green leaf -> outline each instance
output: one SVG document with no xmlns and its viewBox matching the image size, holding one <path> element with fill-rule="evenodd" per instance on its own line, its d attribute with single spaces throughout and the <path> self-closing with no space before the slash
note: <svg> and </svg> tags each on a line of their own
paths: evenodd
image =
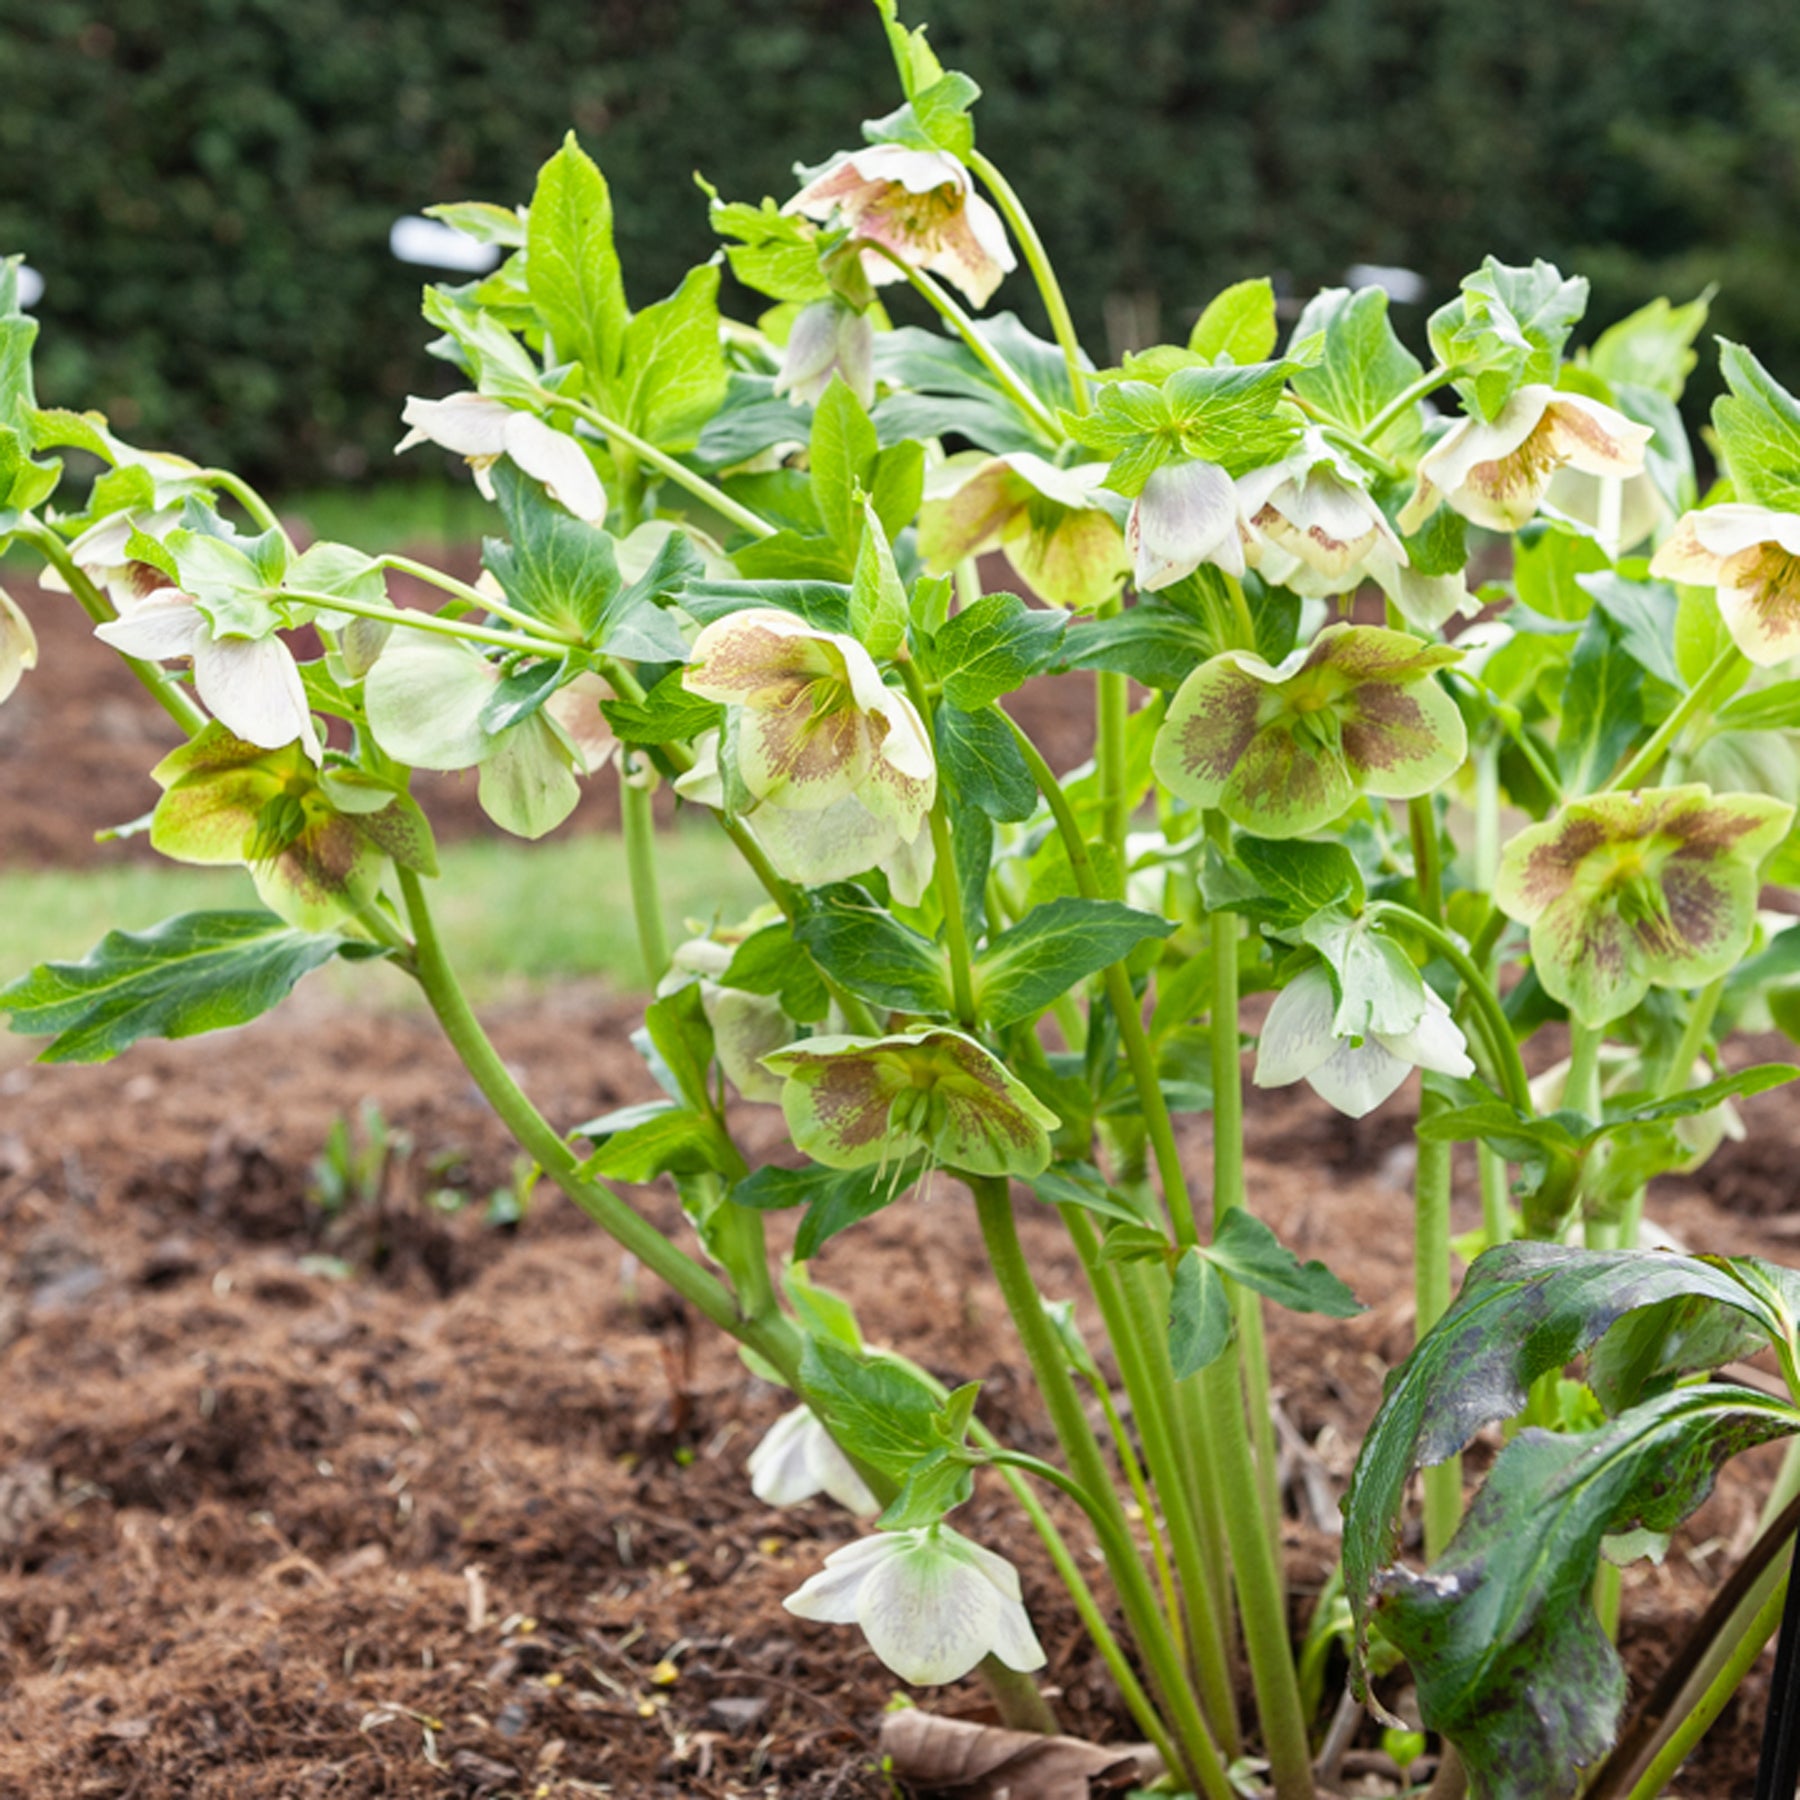
<svg viewBox="0 0 1800 1800">
<path fill-rule="evenodd" d="M 597 1151 L 582 1164 L 588 1174 L 635 1184 L 646 1183 L 665 1173 L 696 1174 L 729 1169 L 733 1153 L 714 1120 L 706 1113 L 663 1100 L 625 1108 L 578 1126 L 575 1134 L 593 1141 Z"/>
<path fill-rule="evenodd" d="M 540 711 L 546 701 L 556 692 L 564 677 L 567 666 L 565 658 L 535 662 L 500 679 L 483 705 L 478 720 L 479 729 L 494 736 Z"/>
<path fill-rule="evenodd" d="M 1594 538 L 1584 533 L 1558 526 L 1532 524 L 1516 535 L 1513 577 L 1517 598 L 1539 615 L 1567 624 L 1585 619 L 1594 605 L 1593 593 L 1577 579 L 1581 575 L 1611 569 L 1610 560 Z"/>
<path fill-rule="evenodd" d="M 1038 788 L 1010 727 L 991 707 L 969 712 L 947 702 L 937 708 L 934 719 L 934 734 L 940 770 L 963 802 L 998 822 L 1020 822 L 1032 816 L 1038 801 Z"/>
<path fill-rule="evenodd" d="M 1344 296 L 1325 319 L 1320 361 L 1292 375 L 1293 390 L 1304 399 L 1320 407 L 1357 434 L 1363 432 L 1401 392 L 1420 379 L 1424 371 L 1417 358 L 1399 341 L 1389 317 L 1386 291 L 1371 287 Z M 1408 417 L 1397 420 L 1382 433 L 1382 443 L 1390 452 L 1410 446 L 1421 434 L 1416 406 Z"/>
<path fill-rule="evenodd" d="M 1800 510 L 1800 404 L 1746 348 L 1720 338 L 1720 370 L 1731 393 L 1714 401 L 1712 418 L 1738 500 L 1786 511 Z"/>
<path fill-rule="evenodd" d="M 815 407 L 810 446 L 810 463 L 813 497 L 825 532 L 848 560 L 856 557 L 864 525 L 857 489 L 868 490 L 879 449 L 875 428 L 857 397 L 841 378 L 835 377 Z"/>
<path fill-rule="evenodd" d="M 619 261 L 614 247 L 612 202 L 605 178 L 569 132 L 562 147 L 540 169 L 527 220 L 527 281 L 530 297 L 563 356 L 580 360 L 596 383 L 607 387 L 619 371 L 629 317 Z"/>
<path fill-rule="evenodd" d="M 759 207 L 743 202 L 721 202 L 707 183 L 700 184 L 713 200 L 708 213 L 714 231 L 741 240 L 724 251 L 734 273 L 745 285 L 777 301 L 802 305 L 828 297 L 832 289 L 821 269 L 818 236 L 810 223 L 783 212 L 774 200 L 765 198 Z"/>
<path fill-rule="evenodd" d="M 807 892 L 793 929 L 795 940 L 809 951 L 821 969 L 853 992 L 880 1005 L 911 1013 L 947 1015 L 951 1008 L 947 960 L 939 946 L 893 917 L 864 889 L 852 883 L 839 883 Z"/>
<path fill-rule="evenodd" d="M 777 997 L 787 1016 L 801 1023 L 816 1023 L 824 1019 L 829 1007 L 829 993 L 810 956 L 797 948 L 791 926 L 784 920 L 770 925 L 743 940 L 719 980 L 719 985 L 757 995 Z"/>
<path fill-rule="evenodd" d="M 1171 1289 L 1169 1346 L 1174 1376 L 1179 1380 L 1197 1373 L 1218 1360 L 1230 1343 L 1233 1327 L 1229 1296 L 1217 1267 L 1196 1245 L 1183 1252 L 1176 1264 Z"/>
<path fill-rule="evenodd" d="M 1591 596 L 1615 626 L 1621 647 L 1646 673 L 1679 692 L 1684 686 L 1673 652 L 1678 603 L 1674 587 L 1662 582 L 1634 581 L 1610 569 L 1576 576 L 1577 584 Z"/>
<path fill-rule="evenodd" d="M 1399 1566 L 1382 1572 L 1377 1613 L 1385 1637 L 1405 1654 L 1417 1683 L 1422 1720 L 1454 1743 L 1475 1791 L 1490 1800 L 1561 1800 L 1578 1792 L 1580 1768 L 1596 1761 L 1612 1743 L 1625 1694 L 1624 1667 L 1592 1609 L 1591 1591 L 1604 1537 L 1631 1528 L 1670 1531 L 1710 1493 L 1718 1464 L 1738 1451 L 1800 1431 L 1800 1410 L 1735 1384 L 1705 1384 L 1660 1394 L 1597 1430 L 1562 1434 L 1527 1429 L 1503 1450 L 1446 1554 L 1421 1575 Z"/>
<path fill-rule="evenodd" d="M 1625 649 L 1619 632 L 1602 610 L 1591 613 L 1575 645 L 1562 695 L 1562 716 L 1557 735 L 1557 768 L 1568 793 L 1588 793 L 1600 788 L 1643 724 L 1644 669 Z"/>
<path fill-rule="evenodd" d="M 992 1027 L 999 1029 L 1035 1016 L 1079 981 L 1124 957 L 1147 939 L 1168 937 L 1174 926 L 1167 920 L 1112 901 L 1059 898 L 1033 908 L 1020 922 L 998 935 L 974 967 L 977 1006 Z"/>
<path fill-rule="evenodd" d="M 1714 716 L 1714 726 L 1720 730 L 1800 730 L 1800 679 L 1785 679 L 1740 695 L 1719 709 Z"/>
<path fill-rule="evenodd" d="M 942 1448 L 932 1426 L 941 1402 L 922 1378 L 882 1358 L 858 1356 L 831 1339 L 810 1335 L 802 1355 L 799 1386 L 808 1404 L 822 1417 L 845 1452 L 897 1480 L 904 1479 L 916 1462 Z"/>
<path fill-rule="evenodd" d="M 707 1077 L 713 1058 L 712 1034 L 703 1009 L 700 985 L 695 982 L 652 1002 L 645 1012 L 643 1031 L 632 1036 L 664 1091 L 690 1108 L 706 1111 L 711 1103 Z"/>
<path fill-rule="evenodd" d="M 601 710 L 616 736 L 625 743 L 654 746 L 674 742 L 687 743 L 706 730 L 717 726 L 724 711 L 719 704 L 688 692 L 682 681 L 679 668 L 658 681 L 641 702 L 601 701 Z"/>
<path fill-rule="evenodd" d="M 1243 1208 L 1235 1207 L 1216 1228 L 1212 1242 L 1199 1251 L 1223 1273 L 1290 1310 L 1343 1318 L 1357 1317 L 1364 1309 L 1349 1288 L 1319 1260 L 1301 1263 L 1294 1253 L 1282 1245 L 1270 1227 Z"/>
<path fill-rule="evenodd" d="M 1692 1116 L 1708 1111 L 1728 1100 L 1752 1096 L 1800 1078 L 1800 1067 L 1784 1063 L 1767 1063 L 1749 1066 L 1672 1097 L 1622 1109 L 1615 1114 L 1611 1111 L 1600 1132 L 1610 1132 L 1632 1125 Z"/>
<path fill-rule="evenodd" d="M 1656 298 L 1602 332 L 1588 353 L 1588 366 L 1613 387 L 1636 386 L 1650 389 L 1673 401 L 1680 400 L 1687 378 L 1698 360 L 1692 346 L 1705 323 L 1714 291 L 1710 286 L 1698 298 L 1676 307 L 1665 297 Z"/>
<path fill-rule="evenodd" d="M 1260 363 L 1272 355 L 1277 339 L 1276 305 L 1273 285 L 1266 276 L 1237 282 L 1214 297 L 1198 318 L 1188 339 L 1188 349 L 1212 365 L 1222 357 L 1237 365 Z"/>
<path fill-rule="evenodd" d="M 911 1187 L 912 1170 L 875 1167 L 845 1172 L 811 1164 L 799 1170 L 764 1167 L 733 1187 L 730 1197 L 733 1202 L 757 1210 L 776 1210 L 805 1205 L 806 1211 L 797 1230 L 793 1254 L 798 1261 L 809 1261 L 831 1237 L 883 1209 Z"/>
<path fill-rule="evenodd" d="M 1428 323 L 1428 335 L 1438 361 L 1461 372 L 1456 387 L 1472 410 L 1491 422 L 1521 385 L 1554 382 L 1564 343 L 1587 306 L 1588 284 L 1584 278 L 1565 279 L 1554 265 L 1539 259 L 1528 268 L 1504 265 L 1490 255 L 1478 272 L 1463 279 L 1461 296 L 1435 313 Z"/>
<path fill-rule="evenodd" d="M 915 1529 L 934 1524 L 972 1495 L 974 1469 L 970 1459 L 942 1447 L 911 1467 L 898 1495 L 881 1514 L 876 1525 L 883 1530 Z"/>
<path fill-rule="evenodd" d="M 872 503 L 863 503 L 863 529 L 850 591 L 850 633 L 876 660 L 890 658 L 905 641 L 909 617 L 908 602 L 885 531 Z"/>
<path fill-rule="evenodd" d="M 967 112 L 981 91 L 970 77 L 952 71 L 929 83 L 898 109 L 878 120 L 866 121 L 862 127 L 863 136 L 871 143 L 889 143 L 922 150 L 940 150 L 965 161 L 974 150 L 974 125 Z"/>
<path fill-rule="evenodd" d="M 946 623 L 933 645 L 933 665 L 948 702 L 967 712 L 975 712 L 1008 694 L 1051 661 L 1070 617 L 1061 610 L 1031 608 L 1014 593 L 987 594 Z"/>
<path fill-rule="evenodd" d="M 719 268 L 712 262 L 690 270 L 674 293 L 636 313 L 625 330 L 620 371 L 611 392 L 612 403 L 629 427 L 658 447 L 675 452 L 693 449 L 705 425 L 725 398 L 727 376 L 718 303 Z"/>
<path fill-rule="evenodd" d="M 1257 893 L 1235 903 L 1236 907 L 1279 928 L 1296 928 L 1326 908 L 1342 905 L 1352 913 L 1360 912 L 1366 895 L 1362 875 L 1351 852 L 1341 844 L 1326 844 L 1305 839 L 1267 840 L 1240 835 L 1235 842 L 1235 854 L 1256 883 Z"/>
<path fill-rule="evenodd" d="M 53 1062 L 105 1062 L 143 1037 L 182 1038 L 246 1023 L 276 1005 L 303 975 L 337 955 L 368 955 L 372 948 L 359 940 L 293 929 L 269 912 L 245 910 L 182 914 L 140 934 L 113 930 L 80 962 L 42 964 L 0 991 L 0 1009 L 10 1013 L 10 1029 L 25 1035 L 55 1034 L 39 1060 Z"/>
<path fill-rule="evenodd" d="M 1029 1180 L 1028 1184 L 1040 1200 L 1053 1205 L 1073 1205 L 1112 1221 L 1135 1227 L 1145 1226 L 1148 1222 L 1145 1209 L 1108 1185 L 1098 1170 L 1088 1163 L 1076 1162 L 1055 1165 Z"/>
<path fill-rule="evenodd" d="M 1174 691 L 1192 670 L 1221 647 L 1203 625 L 1178 608 L 1142 598 L 1112 617 L 1079 619 L 1065 632 L 1056 661 L 1057 670 L 1103 669 L 1127 675 L 1145 685 Z"/>
</svg>

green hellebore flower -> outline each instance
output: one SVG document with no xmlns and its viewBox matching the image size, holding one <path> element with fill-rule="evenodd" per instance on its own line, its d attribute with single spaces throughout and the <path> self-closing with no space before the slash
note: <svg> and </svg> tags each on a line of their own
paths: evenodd
<svg viewBox="0 0 1800 1800">
<path fill-rule="evenodd" d="M 1361 794 L 1407 799 L 1433 790 L 1461 764 L 1466 751 L 1466 732 L 1458 709 L 1432 675 L 1457 660 L 1457 651 L 1382 628 L 1338 624 L 1273 667 L 1251 652 L 1227 651 L 1194 669 L 1174 697 L 1153 749 L 1153 770 L 1173 793 L 1201 807 L 1219 807 L 1234 822 L 1269 838 L 1303 835 L 1333 821 Z"/>
<path fill-rule="evenodd" d="M 784 1078 L 781 1100 L 794 1145 L 817 1162 L 837 1170 L 903 1164 L 917 1151 L 931 1163 L 978 1175 L 1031 1177 L 1049 1165 L 1051 1132 L 1061 1121 L 974 1039 L 946 1027 L 875 1038 L 844 1035 L 809 1038 L 763 1058 L 764 1067 Z"/>
<path fill-rule="evenodd" d="M 244 865 L 250 870 L 260 896 L 271 909 L 296 928 L 320 931 L 371 902 L 378 891 L 387 858 L 426 875 L 436 875 L 435 851 L 426 819 L 411 798 L 357 770 L 317 768 L 297 742 L 269 751 L 244 742 L 216 723 L 163 759 L 151 773 L 165 791 L 152 814 L 152 847 L 175 860 L 200 865 Z"/>
<path fill-rule="evenodd" d="M 1635 1008 L 1650 987 L 1696 987 L 1729 972 L 1747 949 L 1755 923 L 1759 862 L 1786 834 L 1795 812 L 1791 805 L 1757 794 L 1714 794 L 1702 783 L 1671 788 L 1607 794 L 1570 802 L 1548 821 L 1527 828 L 1511 840 L 1502 855 L 1494 899 L 1508 916 L 1530 927 L 1531 956 L 1542 986 L 1587 1026 L 1600 1027 Z"/>
</svg>

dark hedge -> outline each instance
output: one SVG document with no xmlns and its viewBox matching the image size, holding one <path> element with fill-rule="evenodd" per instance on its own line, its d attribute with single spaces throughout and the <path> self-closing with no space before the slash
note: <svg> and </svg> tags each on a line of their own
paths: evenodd
<svg viewBox="0 0 1800 1800">
<path fill-rule="evenodd" d="M 515 201 L 571 123 L 612 179 L 633 301 L 653 299 L 713 247 L 690 173 L 700 168 L 731 198 L 789 193 L 791 162 L 820 160 L 896 100 L 879 26 L 864 0 L 383 0 L 0 0 L 0 247 L 22 251 L 47 277 L 39 386 L 48 402 L 105 407 L 129 433 L 285 483 L 386 467 L 403 393 L 445 381 L 423 356 L 415 273 L 390 260 L 385 237 L 394 216 L 449 197 Z M 1091 343 L 1103 350 L 1106 296 L 1155 296 L 1168 334 L 1222 283 L 1273 266 L 1299 295 L 1359 260 L 1420 268 L 1440 297 L 1489 250 L 1512 261 L 1544 254 L 1593 277 L 1599 323 L 1664 290 L 1681 299 L 1717 280 L 1716 327 L 1751 340 L 1790 381 L 1800 368 L 1800 13 L 1788 0 L 1513 0 L 939 0 L 934 36 L 943 56 L 984 83 L 980 136 L 1035 210 Z M 1016 281 L 1005 298 L 1032 315 L 1030 294 Z"/>
</svg>

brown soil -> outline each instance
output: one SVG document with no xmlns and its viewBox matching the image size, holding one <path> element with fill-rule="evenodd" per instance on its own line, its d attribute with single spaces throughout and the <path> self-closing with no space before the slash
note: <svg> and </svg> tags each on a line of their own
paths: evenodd
<svg viewBox="0 0 1800 1800">
<path fill-rule="evenodd" d="M 495 1795 L 886 1797 L 874 1736 L 895 1684 L 851 1631 L 794 1621 L 778 1604 L 855 1526 L 830 1507 L 771 1512 L 750 1496 L 742 1460 L 784 1401 L 552 1191 L 540 1191 L 516 1226 L 484 1223 L 486 1197 L 515 1175 L 507 1144 L 423 1015 L 347 1007 L 304 992 L 282 1012 L 238 1033 L 140 1049 L 104 1068 L 37 1068 L 17 1041 L 0 1041 L 0 1798 Z M 1272 1314 L 1276 1394 L 1335 1495 L 1391 1365 L 1411 1340 L 1406 1102 L 1351 1126 L 1300 1091 L 1255 1097 L 1250 1124 L 1254 1202 L 1289 1243 L 1342 1272 L 1371 1308 L 1349 1324 Z M 1 712 L 0 854 L 8 861 L 87 861 L 92 829 L 142 812 L 158 719 L 63 605 L 36 606 L 46 659 Z M 983 1416 L 1026 1449 L 1055 1454 L 965 1207 L 948 1187 L 898 1206 L 828 1246 L 817 1273 L 856 1303 L 867 1330 L 951 1379 L 983 1379 Z M 624 1008 L 595 988 L 573 987 L 495 1012 L 496 1040 L 552 1118 L 566 1125 L 649 1091 Z M 1652 1212 L 1696 1248 L 1792 1255 L 1800 1106 L 1778 1094 L 1749 1103 L 1755 1146 L 1728 1148 L 1697 1181 L 1662 1183 Z M 1625 1649 L 1636 1673 L 1652 1673 L 1747 1541 L 1772 1457 L 1737 1464 L 1662 1566 L 1627 1571 Z M 1065 1728 L 1102 1741 L 1131 1734 L 1034 1537 L 996 1485 L 957 1522 L 1019 1563 Z M 370 1100 L 406 1139 L 374 1204 L 332 1221 L 309 1196 L 310 1167 L 332 1122 Z M 1689 1795 L 1746 1791 L 1765 1689 L 1755 1677 L 1685 1778 Z M 1332 1557 L 1315 1482 L 1292 1484 L 1288 1553 L 1296 1625 L 1303 1625 Z M 1021 1198 L 1021 1229 L 1046 1292 L 1077 1295 L 1080 1275 L 1053 1216 Z M 983 1692 L 971 1683 L 921 1697 L 941 1713 L 986 1718 Z M 436 818 L 473 828 L 479 815 L 447 785 L 427 797 Z M 745 1144 L 772 1152 L 779 1120 L 746 1108 Z M 679 1224 L 671 1195 L 638 1196 L 658 1222 Z M 1473 1224 L 1471 1171 L 1459 1168 L 1459 1226 Z M 1191 1121 L 1183 1148 L 1204 1169 L 1205 1126 Z M 590 825 L 608 821 L 604 789 L 583 807 Z M 469 1196 L 453 1213 L 432 1198 L 445 1187 Z"/>
</svg>

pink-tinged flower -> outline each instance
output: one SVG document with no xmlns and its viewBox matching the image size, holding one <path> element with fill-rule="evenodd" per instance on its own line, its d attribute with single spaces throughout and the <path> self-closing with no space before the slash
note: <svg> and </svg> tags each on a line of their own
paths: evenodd
<svg viewBox="0 0 1800 1800">
<path fill-rule="evenodd" d="M 257 638 L 217 634 L 191 594 L 164 586 L 132 604 L 119 618 L 95 626 L 95 636 L 127 655 L 150 661 L 192 660 L 196 692 L 211 714 L 238 738 L 267 750 L 298 742 L 315 764 L 322 760 L 322 750 L 297 664 L 286 644 L 273 634 Z"/>
<path fill-rule="evenodd" d="M 781 1507 L 798 1505 L 822 1493 L 858 1516 L 873 1516 L 881 1506 L 822 1423 L 808 1407 L 800 1405 L 781 1415 L 751 1453 L 747 1465 L 754 1495 L 766 1504 Z"/>
<path fill-rule="evenodd" d="M 1145 592 L 1165 588 L 1193 573 L 1203 563 L 1212 563 L 1233 577 L 1241 577 L 1246 569 L 1237 486 L 1223 468 L 1203 460 L 1164 464 L 1152 473 L 1133 502 L 1126 527 L 1126 543 L 1133 560 L 1136 586 Z"/>
<path fill-rule="evenodd" d="M 1424 991 L 1424 1011 L 1416 1025 L 1404 1032 L 1369 1031 L 1359 1036 L 1338 1035 L 1335 1023 L 1338 1004 L 1329 973 L 1322 963 L 1308 966 L 1281 990 L 1268 1013 L 1261 1036 L 1253 1079 L 1257 1087 L 1280 1087 L 1304 1078 L 1327 1103 L 1351 1118 L 1360 1118 L 1391 1097 L 1415 1067 L 1466 1079 L 1475 1072 L 1462 1034 L 1443 1000 L 1427 986 Z"/>
<path fill-rule="evenodd" d="M 874 247 L 861 252 L 862 269 L 871 283 L 878 285 L 905 279 L 881 249 L 913 268 L 942 275 L 979 308 L 1017 264 L 997 211 L 975 191 L 966 167 L 945 152 L 879 145 L 837 155 L 815 172 L 783 210 L 842 225 L 854 240 Z"/>
<path fill-rule="evenodd" d="M 1685 514 L 1651 560 L 1651 573 L 1658 578 L 1715 589 L 1721 616 L 1738 650 L 1759 666 L 1772 666 L 1800 653 L 1800 514 L 1732 502 Z"/>
<path fill-rule="evenodd" d="M 1099 497 L 1109 466 L 1098 463 L 1063 469 L 1031 452 L 992 457 L 976 453 L 952 459 L 930 474 L 918 524 L 918 548 L 932 572 L 949 573 L 965 559 L 998 548 L 1034 592 L 1054 605 L 1089 611 L 1117 593 L 1129 568 L 1119 527 Z"/>
<path fill-rule="evenodd" d="M 792 323 L 773 392 L 789 395 L 796 404 L 816 405 L 835 378 L 841 378 L 865 409 L 873 403 L 875 390 L 874 329 L 866 314 L 833 297 L 807 305 Z"/>
<path fill-rule="evenodd" d="M 1266 580 L 1305 596 L 1321 598 L 1355 591 L 1366 580 L 1376 581 L 1413 627 L 1434 631 L 1456 612 L 1473 612 L 1476 606 L 1461 575 L 1423 576 L 1412 568 L 1406 549 L 1354 468 L 1315 431 L 1308 430 L 1296 455 L 1238 477 L 1237 488 L 1247 539 L 1247 559 Z"/>
<path fill-rule="evenodd" d="M 1600 1027 L 1639 1005 L 1650 987 L 1699 987 L 1728 972 L 1745 953 L 1754 930 L 1759 864 L 1788 831 L 1795 808 L 1759 794 L 1714 794 L 1702 784 L 1607 794 L 1570 802 L 1548 821 L 1528 827 L 1510 841 L 1502 854 L 1494 900 L 1509 917 L 1529 926 L 1532 961 L 1542 986 L 1585 1024 Z"/>
<path fill-rule="evenodd" d="M 1273 667 L 1249 651 L 1227 651 L 1195 669 L 1176 692 L 1153 748 L 1154 773 L 1174 794 L 1200 807 L 1218 807 L 1245 829 L 1276 838 L 1303 835 L 1337 819 L 1360 794 L 1405 799 L 1430 792 L 1459 767 L 1467 749 L 1462 716 L 1434 673 L 1459 659 L 1457 651 L 1385 629 L 1338 624 Z"/>
<path fill-rule="evenodd" d="M 440 400 L 408 397 L 402 413 L 403 421 L 413 428 L 396 447 L 396 454 L 428 441 L 463 456 L 473 470 L 477 486 L 488 500 L 495 498 L 488 470 L 504 455 L 526 474 L 544 485 L 551 498 L 588 524 L 603 525 L 608 507 L 604 488 L 590 458 L 575 438 L 552 427 L 532 413 L 508 406 L 500 400 L 466 391 Z"/>
<path fill-rule="evenodd" d="M 107 515 L 75 538 L 69 545 L 70 559 L 124 611 L 167 582 L 162 571 L 131 558 L 126 546 L 134 531 L 159 542 L 181 522 L 181 508 L 172 506 L 152 511 L 121 511 Z M 53 565 L 46 565 L 37 582 L 44 591 L 69 593 L 68 582 Z"/>
<path fill-rule="evenodd" d="M 9 697 L 26 671 L 35 668 L 38 658 L 38 644 L 28 618 L 8 593 L 0 589 L 0 703 Z"/>
<path fill-rule="evenodd" d="M 820 1622 L 858 1625 L 875 1654 L 890 1670 L 914 1685 L 937 1685 L 961 1679 L 989 1654 L 1021 1672 L 1042 1667 L 1046 1659 L 1025 1611 L 1017 1571 L 1006 1561 L 940 1523 L 916 1529 L 881 1533 L 843 1546 L 826 1557 L 824 1568 L 784 1601 L 785 1608 L 798 1617 Z"/>
<path fill-rule="evenodd" d="M 374 900 L 390 858 L 425 875 L 437 873 L 429 825 L 415 802 L 402 792 L 354 769 L 316 770 L 293 744 L 269 751 L 243 741 L 216 723 L 163 759 L 151 773 L 164 791 L 151 818 L 152 847 L 175 860 L 202 865 L 247 866 L 264 901 L 286 921 L 304 930 L 324 929 Z"/>
<path fill-rule="evenodd" d="M 1639 473 L 1653 430 L 1586 396 L 1534 384 L 1519 388 L 1490 424 L 1471 416 L 1461 419 L 1422 456 L 1417 471 L 1418 487 L 1398 518 L 1402 531 L 1412 533 L 1445 502 L 1476 525 L 1507 533 L 1533 517 L 1557 469 L 1567 466 L 1585 474 L 1623 478 Z"/>
<path fill-rule="evenodd" d="M 943 1027 L 883 1037 L 823 1036 L 805 1039 L 763 1059 L 765 1067 L 783 1078 L 782 1105 L 795 1147 L 830 1168 L 900 1167 L 920 1153 L 931 1164 L 978 1175 L 1036 1175 L 1049 1164 L 1050 1134 L 1061 1121 L 977 1041 L 958 1031 Z"/>
</svg>

